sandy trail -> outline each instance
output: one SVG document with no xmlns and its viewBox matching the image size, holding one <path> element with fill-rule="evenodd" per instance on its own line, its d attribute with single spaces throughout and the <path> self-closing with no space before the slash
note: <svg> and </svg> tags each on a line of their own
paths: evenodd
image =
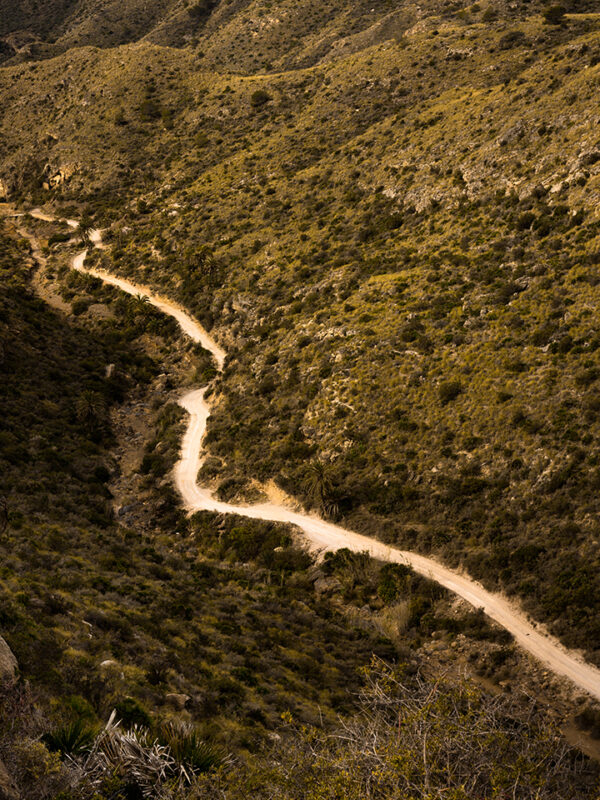
<svg viewBox="0 0 600 800">
<path fill-rule="evenodd" d="M 384 561 L 406 564 L 419 573 L 433 580 L 464 599 L 476 608 L 480 608 L 492 619 L 511 633 L 519 646 L 544 664 L 556 674 L 567 678 L 581 689 L 600 700 L 600 670 L 587 663 L 576 653 L 565 648 L 554 638 L 535 628 L 518 608 L 503 596 L 489 592 L 478 581 L 445 567 L 433 559 L 408 551 L 401 550 L 333 524 L 313 515 L 300 513 L 283 505 L 264 503 L 248 506 L 238 506 L 220 501 L 214 497 L 209 489 L 198 485 L 198 472 L 202 462 L 202 444 L 211 410 L 205 398 L 206 388 L 189 391 L 178 403 L 188 412 L 190 419 L 182 444 L 181 457 L 174 469 L 174 481 L 187 510 L 191 512 L 202 510 L 241 515 L 250 518 L 289 523 L 301 529 L 312 550 L 334 550 L 345 548 L 358 552 L 367 551 L 371 556 Z M 72 266 L 130 294 L 147 298 L 152 305 L 176 319 L 183 331 L 211 353 L 221 371 L 227 355 L 194 318 L 175 302 L 154 293 L 148 287 L 138 285 L 104 271 L 85 268 L 86 250 L 73 257 Z M 101 247 L 101 231 L 91 231 L 91 243 Z M 52 217 L 36 210 L 31 215 L 52 221 Z M 76 222 L 68 221 L 69 226 L 76 227 Z"/>
</svg>

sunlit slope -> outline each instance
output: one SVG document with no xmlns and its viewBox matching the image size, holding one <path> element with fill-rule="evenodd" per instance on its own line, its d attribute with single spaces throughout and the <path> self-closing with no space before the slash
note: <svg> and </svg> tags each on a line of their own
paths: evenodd
<svg viewBox="0 0 600 800">
<path fill-rule="evenodd" d="M 273 479 L 308 505 L 320 504 L 310 489 L 309 462 L 322 461 L 328 470 L 327 506 L 355 528 L 465 566 L 489 587 L 517 594 L 569 644 L 598 649 L 597 412 L 597 273 L 600 152 L 596 128 L 600 41 L 596 17 L 569 17 L 563 25 L 548 25 L 534 8 L 486 20 L 483 13 L 426 16 L 400 34 L 365 41 L 362 49 L 325 53 L 306 67 L 245 76 L 209 66 L 226 49 L 233 16 L 209 33 L 202 47 L 180 50 L 143 43 L 107 50 L 85 48 L 33 65 L 12 66 L 0 72 L 5 103 L 0 122 L 3 180 L 17 197 L 66 205 L 85 200 L 114 244 L 107 267 L 169 291 L 218 335 L 231 356 L 207 434 L 213 457 L 206 475 L 229 501 L 244 490 L 248 476 Z M 43 182 L 64 173 L 64 183 L 51 191 L 41 189 Z"/>
</svg>

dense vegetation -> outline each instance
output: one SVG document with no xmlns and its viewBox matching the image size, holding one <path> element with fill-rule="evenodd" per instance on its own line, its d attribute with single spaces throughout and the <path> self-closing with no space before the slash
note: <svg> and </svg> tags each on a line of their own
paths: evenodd
<svg viewBox="0 0 600 800">
<path fill-rule="evenodd" d="M 200 318 L 229 351 L 224 374 L 213 384 L 208 458 L 201 475 L 226 499 L 257 496 L 256 482 L 271 479 L 305 505 L 363 532 L 439 557 L 519 599 L 568 643 L 600 659 L 598 352 L 600 153 L 595 102 L 600 82 L 600 22 L 594 2 L 567 3 L 563 10 L 538 2 L 438 2 L 266 0 L 79 3 L 17 4 L 0 1 L 0 194 L 26 204 L 50 203 L 62 215 L 105 227 L 108 249 L 89 259 L 172 293 Z M 438 663 L 423 664 L 422 643 L 463 634 L 484 643 L 475 670 L 506 684 L 520 662 L 508 639 L 475 613 L 456 613 L 443 592 L 409 572 L 342 551 L 317 566 L 281 526 L 202 514 L 186 520 L 168 479 L 182 428 L 173 387 L 212 380 L 215 366 L 148 305 L 66 271 L 68 230 L 24 221 L 48 242 L 49 273 L 72 314 L 66 320 L 33 295 L 25 246 L 3 230 L 0 237 L 0 418 L 0 631 L 18 658 L 22 681 L 1 690 L 0 755 L 25 797 L 91 797 L 95 789 L 85 780 L 74 786 L 72 756 L 104 797 L 138 798 L 159 774 L 164 797 L 239 797 L 251 786 L 256 797 L 419 796 L 590 797 L 588 765 L 563 750 L 552 729 L 523 698 L 493 700 L 454 678 L 438 693 Z M 149 420 L 133 475 L 123 473 L 121 421 L 136 412 Z M 596 730 L 598 711 L 587 707 L 577 717 L 582 728 Z M 361 674 L 373 653 L 396 665 Z M 494 729 L 481 749 L 478 732 L 492 720 Z M 114 708 L 122 724 L 105 726 Z M 214 766 L 209 785 L 196 777 Z"/>
<path fill-rule="evenodd" d="M 156 391 L 157 364 L 146 354 L 149 338 L 167 349 L 182 348 L 173 329 L 150 310 L 82 276 L 63 271 L 54 256 L 48 269 L 62 274 L 62 297 L 70 302 L 75 316 L 67 320 L 40 302 L 31 291 L 27 245 L 3 233 L 0 242 L 3 295 L 3 369 L 10 371 L 10 387 L 3 399 L 4 434 L 12 444 L 3 448 L 3 487 L 9 514 L 0 543 L 2 563 L 0 601 L 1 632 L 18 658 L 21 680 L 0 690 L 0 757 L 24 797 L 33 798 L 135 797 L 158 782 L 165 797 L 206 796 L 202 773 L 218 768 L 220 778 L 210 788 L 235 798 L 240 780 L 280 782 L 284 775 L 272 773 L 271 732 L 277 729 L 291 748 L 305 749 L 304 735 L 287 724 L 308 725 L 311 739 L 335 730 L 336 714 L 353 714 L 366 674 L 361 669 L 374 657 L 400 662 L 407 677 L 418 672 L 420 642 L 436 630 L 491 642 L 495 678 L 512 660 L 509 636 L 488 626 L 479 614 L 448 615 L 445 592 L 401 566 L 375 564 L 363 555 L 343 551 L 328 555 L 319 569 L 282 526 L 202 513 L 187 521 L 178 512 L 162 480 L 175 455 L 172 432 L 180 430 L 178 415 L 158 408 L 139 467 L 155 519 L 152 532 L 119 526 L 112 515 L 110 488 L 116 469 L 111 408 L 134 396 Z M 569 755 L 560 774 L 586 796 L 589 766 Z M 540 744 L 549 759 L 563 749 L 547 718 L 539 729 Z M 483 725 L 491 706 L 482 698 L 475 703 Z M 317 779 L 298 774 L 295 781 L 328 782 L 325 773 Z M 395 644 L 376 631 L 387 625 Z M 326 581 L 325 593 L 315 593 L 315 581 Z M 490 757 L 504 757 L 491 742 Z M 481 786 L 491 786 L 496 777 L 481 778 Z"/>
<path fill-rule="evenodd" d="M 313 560 L 291 547 L 289 534 L 273 525 L 201 517 L 197 524 L 205 531 L 198 542 L 189 537 L 186 518 L 167 514 L 166 502 L 173 497 L 156 489 L 153 504 L 163 536 L 148 536 L 115 524 L 107 485 L 116 466 L 108 448 L 113 443 L 109 406 L 122 399 L 113 387 L 135 383 L 138 393 L 156 368 L 130 333 L 120 340 L 114 320 L 89 327 L 65 321 L 32 294 L 22 252 L 4 235 L 1 244 L 3 295 L 3 368 L 11 381 L 3 381 L 2 490 L 8 506 L 8 525 L 0 542 L 2 557 L 1 621 L 3 634 L 18 658 L 21 672 L 56 695 L 83 694 L 101 715 L 136 687 L 156 705 L 170 691 L 188 689 L 199 709 L 208 704 L 214 713 L 224 703 L 244 704 L 248 690 L 229 674 L 234 664 L 219 666 L 232 647 L 241 676 L 253 677 L 243 663 L 249 659 L 261 675 L 260 690 L 252 690 L 272 723 L 276 711 L 294 707 L 292 686 L 297 685 L 276 660 L 269 666 L 272 651 L 258 652 L 253 639 L 272 635 L 275 647 L 288 647 L 295 630 L 305 627 L 309 639 L 321 629 L 330 653 L 314 666 L 314 678 L 324 693 L 352 685 L 352 663 L 363 664 L 373 649 L 390 658 L 390 644 L 347 630 L 326 606 L 294 610 L 293 595 L 313 585 L 303 576 Z M 157 413 L 157 434 L 164 443 L 177 419 Z M 138 468 L 150 481 L 162 477 L 163 469 L 149 469 L 145 455 Z M 107 379 L 105 366 L 118 356 L 120 362 Z M 210 557 L 215 538 L 221 542 L 218 561 Z M 308 614 L 306 625 L 293 619 Z M 253 570 L 239 562 L 256 562 Z M 311 696 L 304 687 L 298 697 Z M 327 706 L 325 696 L 313 695 Z"/>
<path fill-rule="evenodd" d="M 313 559 L 292 545 L 288 531 L 273 525 L 199 514 L 190 525 L 179 513 L 161 481 L 175 456 L 171 432 L 179 430 L 178 415 L 157 408 L 155 436 L 150 435 L 139 465 L 156 518 L 152 533 L 122 527 L 113 518 L 109 485 L 116 469 L 111 408 L 133 394 L 139 397 L 155 388 L 158 366 L 144 351 L 150 336 L 175 346 L 173 326 L 153 311 L 77 274 L 63 273 L 62 296 L 71 303 L 75 319 L 67 321 L 32 294 L 27 244 L 3 233 L 0 239 L 2 294 L 2 371 L 10 380 L 2 381 L 2 491 L 6 504 L 1 545 L 0 617 L 2 634 L 17 657 L 22 678 L 32 683 L 2 688 L 0 757 L 28 797 L 48 797 L 69 783 L 59 757 L 84 752 L 114 708 L 123 726 L 145 725 L 166 742 L 163 726 L 185 719 L 209 754 L 258 750 L 285 711 L 310 724 L 332 723 L 335 712 L 351 709 L 361 681 L 359 670 L 374 654 L 394 660 L 399 651 L 369 624 L 357 628 L 339 607 L 313 593 Z M 375 597 L 379 606 L 411 601 L 406 626 L 417 644 L 421 618 L 444 593 L 406 570 L 397 575 L 350 554 L 328 559 L 326 573 L 337 577 L 346 601 L 360 605 Z M 402 656 L 413 663 L 415 656 L 405 644 Z M 478 625 L 484 636 L 498 637 L 486 626 Z M 92 316 L 102 302 L 110 313 Z"/>
<path fill-rule="evenodd" d="M 61 194 L 77 198 L 88 180 L 97 219 L 112 226 L 107 266 L 169 289 L 221 337 L 231 354 L 208 430 L 212 456 L 204 473 L 227 497 L 248 495 L 247 479 L 272 479 L 303 501 L 358 529 L 464 566 L 491 587 L 516 595 L 568 644 L 586 648 L 590 658 L 598 658 L 597 429 L 598 330 L 595 321 L 600 157 L 593 127 L 592 101 L 598 86 L 598 30 L 594 14 L 571 15 L 558 26 L 524 5 L 517 10 L 446 10 L 393 39 L 386 28 L 357 51 L 306 69 L 251 77 L 203 71 L 194 50 L 148 50 L 145 69 L 132 54 L 117 75 L 114 54 L 68 55 L 72 74 L 63 113 L 82 95 L 98 112 L 75 145 L 64 128 L 64 141 L 49 146 L 54 160 L 76 151 L 83 162 Z M 65 59 L 10 72 L 16 82 L 5 93 L 37 92 L 40 80 L 63 81 Z M 117 101 L 106 106 L 97 74 L 111 86 Z M 133 176 L 139 190 L 125 202 L 124 176 Z M 12 147 L 14 160 L 25 158 L 25 148 Z M 314 468 L 322 472 L 321 489 L 315 487 Z"/>
<path fill-rule="evenodd" d="M 458 687 L 439 680 L 432 684 L 418 675 L 411 677 L 376 662 L 366 672 L 367 684 L 361 694 L 358 713 L 333 732 L 304 727 L 288 717 L 288 726 L 293 733 L 263 762 L 236 772 L 226 771 L 219 781 L 206 782 L 198 797 L 223 798 L 245 798 L 250 790 L 253 797 L 312 798 L 362 798 L 410 800 L 420 798 L 466 800 L 499 797 L 576 799 L 593 787 L 596 776 L 572 753 L 559 751 L 558 741 L 535 714 L 519 719 L 518 700 L 503 697 L 492 700 L 469 683 Z"/>
<path fill-rule="evenodd" d="M 313 723 L 352 704 L 352 692 L 359 684 L 358 668 L 375 653 L 393 659 L 397 650 L 374 631 L 359 631 L 329 604 L 317 599 L 306 571 L 313 561 L 291 545 L 289 534 L 272 526 L 208 518 L 197 521 L 205 535 L 197 542 L 174 507 L 172 494 L 156 491 L 152 502 L 163 536 L 124 528 L 114 521 L 107 485 L 116 466 L 108 448 L 115 443 L 109 412 L 128 388 L 139 394 L 158 371 L 125 319 L 121 330 L 112 318 L 85 324 L 66 321 L 33 295 L 24 250 L 3 232 L 0 242 L 2 293 L 2 372 L 11 379 L 2 381 L 2 491 L 9 511 L 1 538 L 0 627 L 18 661 L 21 677 L 33 683 L 37 711 L 26 689 L 16 688 L 4 698 L 0 757 L 23 782 L 22 791 L 35 792 L 28 782 L 40 770 L 50 778 L 57 765 L 38 740 L 44 732 L 51 750 L 96 729 L 114 708 L 124 723 L 156 724 L 179 711 L 186 719 L 204 723 L 203 734 L 231 749 L 255 749 L 285 710 Z M 230 530 L 232 541 L 226 562 L 211 556 L 211 540 L 223 541 Z M 166 442 L 178 416 L 157 413 L 157 434 Z M 146 337 L 156 322 L 151 314 L 135 317 L 139 336 Z M 31 724 L 19 716 L 29 706 L 36 720 L 28 734 L 31 747 L 19 739 Z M 120 299 L 95 284 L 87 288 L 118 308 Z M 169 324 L 161 333 L 172 340 Z M 161 469 L 145 480 L 159 479 Z M 71 297 L 75 308 L 83 297 Z"/>
</svg>

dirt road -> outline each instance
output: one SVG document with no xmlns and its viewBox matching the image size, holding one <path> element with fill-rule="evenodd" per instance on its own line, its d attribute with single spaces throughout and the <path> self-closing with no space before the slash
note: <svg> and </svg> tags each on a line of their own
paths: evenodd
<svg viewBox="0 0 600 800">
<path fill-rule="evenodd" d="M 487 615 L 511 633 L 520 646 L 558 675 L 565 677 L 596 698 L 600 700 L 600 670 L 585 662 L 575 653 L 566 649 L 555 639 L 532 625 L 514 603 L 499 595 L 489 592 L 474 579 L 445 567 L 433 559 L 421 555 L 391 547 L 311 515 L 299 513 L 285 506 L 272 503 L 238 506 L 216 500 L 208 489 L 197 484 L 198 471 L 202 462 L 202 443 L 210 413 L 205 397 L 205 388 L 188 392 L 180 401 L 180 405 L 189 413 L 190 421 L 182 443 L 181 457 L 174 470 L 175 483 L 188 511 L 207 510 L 293 524 L 302 530 L 312 550 L 335 550 L 344 547 L 357 552 L 366 551 L 379 560 L 407 564 L 417 572 L 437 582 L 478 608 L 482 608 Z M 219 368 L 223 368 L 226 354 L 194 318 L 175 302 L 154 293 L 150 289 L 100 270 L 88 269 L 84 265 L 86 255 L 85 251 L 72 258 L 72 266 L 130 294 L 147 298 L 152 305 L 173 317 L 188 336 L 212 353 Z M 101 232 L 93 231 L 90 240 L 97 245 L 101 244 Z"/>
</svg>

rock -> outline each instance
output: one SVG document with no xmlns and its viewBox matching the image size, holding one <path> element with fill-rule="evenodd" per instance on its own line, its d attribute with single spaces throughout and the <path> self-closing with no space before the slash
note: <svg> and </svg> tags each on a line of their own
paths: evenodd
<svg viewBox="0 0 600 800">
<path fill-rule="evenodd" d="M 0 637 L 0 684 L 8 682 L 15 679 L 18 667 L 18 662 L 8 645 L 2 637 Z"/>
<path fill-rule="evenodd" d="M 321 594 L 330 593 L 341 590 L 341 583 L 336 577 L 324 577 L 317 579 L 314 583 L 314 589 L 317 594 Z"/>
<path fill-rule="evenodd" d="M 100 663 L 100 668 L 103 669 L 107 669 L 112 667 L 116 667 L 118 666 L 118 662 L 114 660 L 108 659 Z"/>
<path fill-rule="evenodd" d="M 584 152 L 580 154 L 579 159 L 579 164 L 582 166 L 591 166 L 597 163 L 600 159 L 600 150 L 593 149 Z"/>
<path fill-rule="evenodd" d="M 117 516 L 122 517 L 134 511 L 139 508 L 141 504 L 137 502 L 127 504 L 123 506 L 117 510 Z"/>
<path fill-rule="evenodd" d="M 191 698 L 187 694 L 170 693 L 166 693 L 166 699 L 176 710 L 183 711 Z"/>
<path fill-rule="evenodd" d="M 57 189 L 69 180 L 75 174 L 76 170 L 75 165 L 66 165 L 62 166 L 55 171 L 51 170 L 50 165 L 47 165 L 46 170 L 47 179 L 43 184 L 43 188 L 47 190 Z"/>
<path fill-rule="evenodd" d="M 527 130 L 527 125 L 522 121 L 520 121 L 507 129 L 500 135 L 496 141 L 497 144 L 501 146 L 512 145 L 521 140 L 526 136 Z"/>
<path fill-rule="evenodd" d="M 8 773 L 3 763 L 0 760 L 0 800 L 20 800 L 20 794 L 14 782 Z"/>
</svg>

